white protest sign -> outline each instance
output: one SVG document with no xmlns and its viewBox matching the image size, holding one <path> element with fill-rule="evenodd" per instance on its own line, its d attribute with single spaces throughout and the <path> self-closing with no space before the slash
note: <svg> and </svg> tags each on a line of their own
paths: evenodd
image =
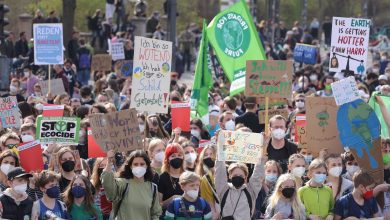
<svg viewBox="0 0 390 220">
<path fill-rule="evenodd" d="M 369 19 L 353 18 L 333 17 L 331 47 L 330 53 L 331 59 L 329 63 L 329 71 L 338 73 L 343 72 L 347 72 L 347 75 L 360 74 L 365 74 L 367 68 L 366 63 L 368 51 L 369 35 L 371 22 Z"/>
<path fill-rule="evenodd" d="M 108 39 L 109 45 L 109 53 L 111 54 L 112 58 L 113 61 L 122 60 L 126 59 L 125 58 L 124 50 L 124 46 L 123 42 L 112 42 L 109 40 Z"/>
<path fill-rule="evenodd" d="M 254 164 L 256 164 L 259 158 L 262 153 L 263 137 L 261 134 L 257 133 L 240 132 L 223 130 L 219 132 L 217 145 L 218 149 L 218 160 L 227 161 L 237 161 Z"/>
<path fill-rule="evenodd" d="M 170 80 L 172 53 L 172 42 L 164 41 L 136 36 L 135 39 L 134 55 L 133 74 L 132 84 L 131 103 L 130 108 L 135 108 L 139 111 L 143 112 L 145 111 L 151 113 L 167 113 L 169 104 Z"/>
<path fill-rule="evenodd" d="M 336 82 L 335 82 L 331 84 L 333 94 L 337 105 L 339 106 L 349 102 L 351 102 L 360 98 L 361 98 L 359 92 L 355 79 L 353 76 L 352 76 Z"/>
<path fill-rule="evenodd" d="M 66 93 L 63 82 L 63 80 L 59 78 L 57 79 L 52 79 L 50 80 L 51 90 L 52 95 L 60 95 L 64 93 Z M 39 86 L 40 84 L 42 94 L 48 94 L 49 90 L 49 80 L 44 80 L 46 81 L 39 81 Z"/>
<path fill-rule="evenodd" d="M 62 23 L 58 23 L 54 24 L 33 24 L 34 46 L 34 64 L 38 65 L 63 64 L 64 59 L 63 50 L 63 28 Z"/>
<path fill-rule="evenodd" d="M 22 119 L 22 116 L 18 106 L 16 97 L 14 96 L 8 96 L 10 97 L 0 98 L 0 128 L 20 128 Z"/>
</svg>

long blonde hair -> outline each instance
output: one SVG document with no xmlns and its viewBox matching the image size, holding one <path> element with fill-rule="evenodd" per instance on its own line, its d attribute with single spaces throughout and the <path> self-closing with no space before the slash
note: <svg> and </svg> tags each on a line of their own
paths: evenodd
<svg viewBox="0 0 390 220">
<path fill-rule="evenodd" d="M 199 156 L 199 160 L 195 170 L 198 175 L 202 177 L 203 175 L 208 174 L 205 172 L 207 172 L 204 168 L 203 160 L 205 155 L 206 150 L 211 150 L 213 154 L 213 158 L 211 159 L 215 159 L 216 157 L 216 145 L 207 145 L 201 152 Z M 211 172 L 214 172 L 214 169 L 210 169 Z"/>
<path fill-rule="evenodd" d="M 268 203 L 270 207 L 274 208 L 279 202 L 282 196 L 282 189 L 281 187 L 282 183 L 288 180 L 292 180 L 294 183 L 295 187 L 295 191 L 290 203 L 291 203 L 292 210 L 294 219 L 305 219 L 305 216 L 301 216 L 301 211 L 304 207 L 298 195 L 298 190 L 297 183 L 296 183 L 294 175 L 290 174 L 282 174 L 278 179 L 275 185 L 274 191 L 270 197 L 269 198 Z"/>
</svg>

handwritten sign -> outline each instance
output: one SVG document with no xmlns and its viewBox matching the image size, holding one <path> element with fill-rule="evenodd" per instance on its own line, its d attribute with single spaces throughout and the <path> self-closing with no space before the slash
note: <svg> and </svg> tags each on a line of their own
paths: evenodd
<svg viewBox="0 0 390 220">
<path fill-rule="evenodd" d="M 39 139 L 38 140 L 30 142 L 21 144 L 18 148 L 21 166 L 25 169 L 26 172 L 34 171 L 39 172 L 39 171 L 43 170 L 44 165 L 42 155 L 43 150 L 42 150 Z"/>
<path fill-rule="evenodd" d="M 270 108 L 284 106 L 288 104 L 287 99 L 283 98 L 270 98 L 268 107 Z M 255 102 L 259 104 L 259 109 L 265 109 L 265 99 L 267 98 L 261 97 L 257 97 Z"/>
<path fill-rule="evenodd" d="M 137 113 L 135 109 L 129 109 L 118 112 L 114 112 L 106 114 L 93 114 L 89 116 L 90 120 L 92 133 L 93 137 L 101 148 L 106 152 L 112 150 L 119 152 L 128 151 L 138 149 L 142 149 L 142 136 L 140 132 L 138 122 Z"/>
<path fill-rule="evenodd" d="M 59 64 L 63 64 L 64 59 L 63 50 L 63 27 L 61 22 L 56 24 L 33 24 L 34 48 L 34 65 L 46 65 Z"/>
<path fill-rule="evenodd" d="M 311 151 L 317 156 L 320 150 L 326 148 L 330 154 L 331 153 L 339 154 L 344 152 L 344 149 L 339 139 L 336 121 L 337 121 L 337 115 L 338 107 L 336 104 L 334 99 L 330 97 L 306 97 L 306 114 L 307 120 L 311 123 L 307 123 L 306 130 L 306 134 L 307 142 L 310 147 Z"/>
<path fill-rule="evenodd" d="M 111 42 L 111 40 L 107 40 L 109 41 L 109 50 L 113 61 L 121 60 L 125 59 L 124 48 L 123 42 Z"/>
<path fill-rule="evenodd" d="M 289 114 L 287 109 L 269 109 L 268 112 L 268 117 L 271 118 L 276 115 L 281 115 L 286 118 L 288 118 L 288 114 Z M 265 124 L 265 110 L 262 110 L 258 112 L 259 124 Z"/>
<path fill-rule="evenodd" d="M 352 76 L 336 82 L 335 82 L 331 84 L 333 95 L 336 101 L 336 104 L 339 106 L 349 102 L 351 102 L 355 100 L 360 99 L 359 91 L 354 77 Z"/>
<path fill-rule="evenodd" d="M 151 113 L 168 113 L 170 82 L 171 62 L 172 56 L 172 44 L 171 42 L 135 36 L 134 62 L 132 86 L 131 101 L 131 108 L 135 108 L 139 111 L 145 111 Z"/>
<path fill-rule="evenodd" d="M 295 63 L 296 62 L 303 63 L 312 65 L 316 64 L 317 60 L 317 47 L 313 46 L 314 45 L 300 44 L 296 44 L 293 55 Z"/>
<path fill-rule="evenodd" d="M 17 100 L 15 96 L 8 96 L 10 97 L 0 98 L 0 114 L 1 122 L 0 127 L 3 128 L 20 128 L 22 119 L 21 117 L 21 113 L 18 106 Z"/>
<path fill-rule="evenodd" d="M 64 87 L 63 80 L 61 79 L 51 79 L 50 81 L 51 87 L 51 91 L 52 95 L 59 95 L 67 92 L 65 90 Z M 42 94 L 48 94 L 49 90 L 49 80 L 45 80 L 47 81 L 39 81 L 39 84 L 41 88 Z"/>
<path fill-rule="evenodd" d="M 246 78 L 245 95 L 248 96 L 260 97 L 283 98 L 291 98 L 292 90 L 292 83 L 293 61 L 285 61 L 267 60 L 263 61 L 257 60 L 259 61 L 247 61 L 246 73 Z"/>
<path fill-rule="evenodd" d="M 301 148 L 308 148 L 307 137 L 307 132 L 306 125 L 307 127 L 306 119 L 306 115 L 302 114 L 297 114 L 296 117 L 295 138 L 295 142 L 298 143 L 298 147 Z"/>
<path fill-rule="evenodd" d="M 367 66 L 366 62 L 368 53 L 368 47 L 370 31 L 371 22 L 369 19 L 353 18 L 333 17 L 332 30 L 331 46 L 330 53 L 331 59 L 329 63 L 329 72 L 345 72 L 348 70 L 350 71 L 346 74 L 366 74 Z"/>
<path fill-rule="evenodd" d="M 94 71 L 111 71 L 112 65 L 112 59 L 111 55 L 107 54 L 97 54 L 93 56 L 92 59 L 91 69 Z"/>
<path fill-rule="evenodd" d="M 41 143 L 46 144 L 52 143 L 71 144 L 76 144 L 77 146 L 79 140 L 80 120 L 79 118 L 71 117 L 46 117 L 38 116 L 37 119 L 37 127 L 36 138 L 40 140 Z"/>
<path fill-rule="evenodd" d="M 224 161 L 237 161 L 254 164 L 257 163 L 258 159 L 262 153 L 263 136 L 257 133 L 238 132 L 222 130 L 218 136 L 217 148 L 218 146 L 218 159 Z"/>
</svg>

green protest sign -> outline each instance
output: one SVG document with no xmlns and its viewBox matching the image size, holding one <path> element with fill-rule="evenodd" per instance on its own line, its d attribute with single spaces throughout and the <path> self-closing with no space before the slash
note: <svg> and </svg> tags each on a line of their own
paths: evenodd
<svg viewBox="0 0 390 220">
<path fill-rule="evenodd" d="M 37 127 L 36 138 L 40 140 L 44 144 L 52 143 L 69 144 L 78 144 L 79 140 L 80 120 L 79 118 L 71 117 L 43 117 L 39 116 L 37 119 Z"/>
</svg>

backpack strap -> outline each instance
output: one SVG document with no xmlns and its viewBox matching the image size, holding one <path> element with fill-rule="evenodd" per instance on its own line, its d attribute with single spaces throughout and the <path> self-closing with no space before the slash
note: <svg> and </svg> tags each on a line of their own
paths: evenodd
<svg viewBox="0 0 390 220">
<path fill-rule="evenodd" d="M 252 203 L 252 199 L 250 194 L 248 190 L 246 189 L 248 188 L 244 188 L 243 190 L 247 198 L 250 210 L 250 215 L 252 215 L 252 205 L 253 205 Z"/>
<path fill-rule="evenodd" d="M 125 188 L 125 189 L 122 193 L 121 198 L 118 203 L 118 206 L 114 213 L 114 218 L 116 218 L 118 214 L 120 208 L 125 195 L 128 189 L 129 184 L 127 181 Z"/>
<path fill-rule="evenodd" d="M 185 218 L 186 220 L 190 220 L 191 219 L 188 213 L 185 205 L 183 201 L 183 197 L 182 197 L 179 199 L 178 200 L 180 204 L 180 208 L 184 214 L 185 216 Z"/>
<path fill-rule="evenodd" d="M 213 185 L 210 177 L 207 173 L 206 176 L 205 174 L 208 183 L 211 188 L 211 189 L 213 193 L 213 197 L 216 203 L 219 204 L 220 202 L 217 196 L 215 189 L 214 184 Z"/>
<path fill-rule="evenodd" d="M 152 203 L 151 207 L 153 208 L 154 203 L 156 199 L 157 191 L 157 185 L 155 183 L 151 182 L 152 194 Z"/>
<path fill-rule="evenodd" d="M 226 202 L 226 200 L 230 190 L 230 187 L 224 194 L 221 201 L 221 205 L 220 209 L 221 207 L 220 214 L 222 217 L 224 207 Z"/>
</svg>

